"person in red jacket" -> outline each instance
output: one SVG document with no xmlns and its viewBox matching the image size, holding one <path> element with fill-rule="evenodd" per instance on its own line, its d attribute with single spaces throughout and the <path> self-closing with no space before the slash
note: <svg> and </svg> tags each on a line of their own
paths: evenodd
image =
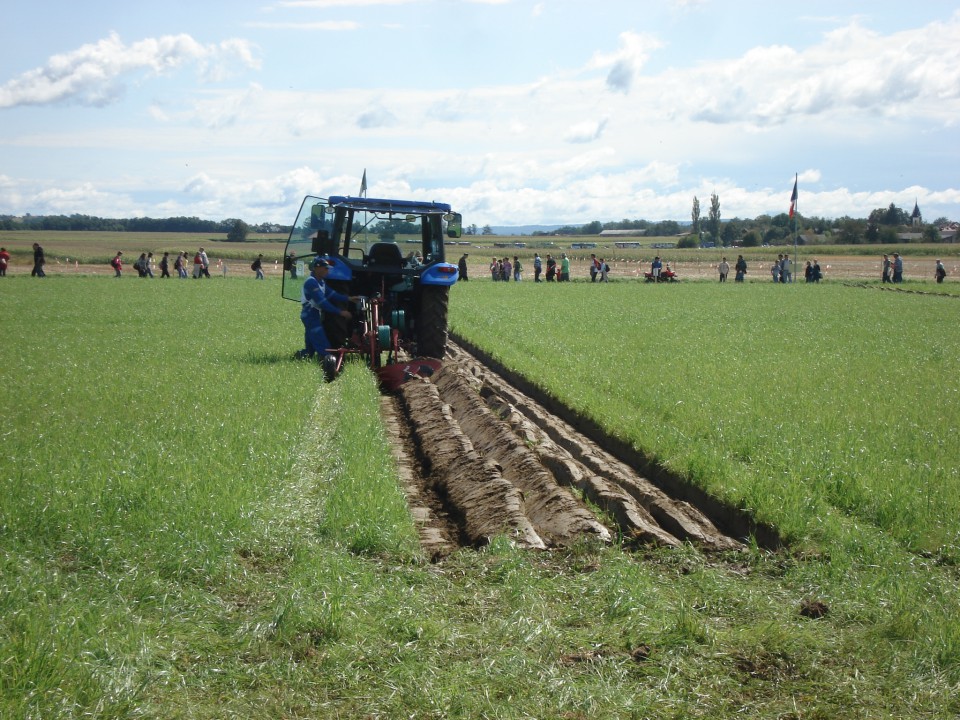
<svg viewBox="0 0 960 720">
<path fill-rule="evenodd" d="M 110 263 L 115 272 L 115 277 L 122 277 L 122 251 L 118 251 Z"/>
<path fill-rule="evenodd" d="M 0 247 L 0 277 L 6 276 L 7 270 L 11 256 L 7 251 L 5 247 Z"/>
</svg>

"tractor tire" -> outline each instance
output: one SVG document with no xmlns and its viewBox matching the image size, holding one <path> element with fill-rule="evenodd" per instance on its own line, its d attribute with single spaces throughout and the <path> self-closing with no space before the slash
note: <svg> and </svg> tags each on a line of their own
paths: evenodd
<svg viewBox="0 0 960 720">
<path fill-rule="evenodd" d="M 420 311 L 417 320 L 417 347 L 419 356 L 442 359 L 445 353 L 448 335 L 447 317 L 448 313 L 449 287 L 423 286 L 421 294 Z"/>
</svg>

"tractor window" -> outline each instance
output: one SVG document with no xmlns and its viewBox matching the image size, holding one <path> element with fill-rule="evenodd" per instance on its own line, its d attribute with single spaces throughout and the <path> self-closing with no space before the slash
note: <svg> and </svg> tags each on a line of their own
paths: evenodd
<svg viewBox="0 0 960 720">
<path fill-rule="evenodd" d="M 304 200 L 297 218 L 291 230 L 284 252 L 282 297 L 299 302 L 302 285 L 307 273 L 306 263 L 316 253 L 315 246 L 329 237 L 329 216 L 325 213 L 326 203 L 318 197 L 308 197 Z"/>
<path fill-rule="evenodd" d="M 440 215 L 425 215 L 422 219 L 422 240 L 424 257 L 427 262 L 441 262 L 445 259 L 444 250 L 443 233 Z"/>
</svg>

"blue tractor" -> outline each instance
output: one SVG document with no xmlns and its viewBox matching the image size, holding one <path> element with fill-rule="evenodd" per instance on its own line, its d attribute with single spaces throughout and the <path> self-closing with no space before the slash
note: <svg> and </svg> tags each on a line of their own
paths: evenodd
<svg viewBox="0 0 960 720">
<path fill-rule="evenodd" d="M 445 240 L 459 238 L 462 233 L 462 216 L 445 203 L 335 196 L 327 198 L 305 197 L 285 247 L 282 296 L 299 302 L 310 259 L 320 254 L 332 264 L 326 282 L 347 296 L 361 296 L 352 321 L 339 317 L 324 317 L 324 328 L 331 343 L 324 368 L 328 378 L 338 374 L 347 355 L 360 355 L 390 388 L 412 374 L 429 374 L 437 368 L 446 348 L 449 289 L 458 279 L 458 268 L 445 259 Z M 405 248 L 393 240 L 403 236 Z"/>
</svg>

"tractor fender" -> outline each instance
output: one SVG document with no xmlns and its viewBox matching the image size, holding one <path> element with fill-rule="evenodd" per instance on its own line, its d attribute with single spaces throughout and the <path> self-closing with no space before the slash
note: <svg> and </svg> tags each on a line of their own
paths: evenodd
<svg viewBox="0 0 960 720">
<path fill-rule="evenodd" d="M 341 258 L 330 258 L 333 264 L 327 276 L 327 279 L 337 281 L 345 281 L 350 282 L 353 278 L 353 269 Z"/>
<path fill-rule="evenodd" d="M 425 268 L 420 277 L 420 285 L 443 286 L 451 286 L 457 282 L 458 276 L 458 271 L 457 266 L 449 263 L 436 263 Z"/>
</svg>

